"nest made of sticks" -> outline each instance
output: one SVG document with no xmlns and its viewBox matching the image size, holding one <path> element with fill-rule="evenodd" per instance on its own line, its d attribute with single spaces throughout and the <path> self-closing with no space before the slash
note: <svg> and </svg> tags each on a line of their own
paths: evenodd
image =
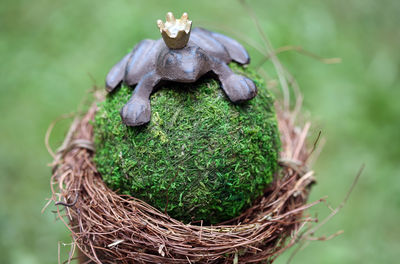
<svg viewBox="0 0 400 264">
<path fill-rule="evenodd" d="M 254 205 L 238 217 L 218 225 L 209 226 L 184 224 L 159 211 L 148 204 L 133 197 L 119 195 L 107 187 L 97 171 L 92 159 L 94 151 L 92 121 L 96 112 L 96 102 L 82 118 L 76 118 L 72 124 L 63 144 L 54 156 L 53 173 L 51 180 L 52 199 L 57 206 L 57 214 L 71 232 L 73 240 L 73 249 L 70 253 L 69 261 L 74 257 L 74 247 L 78 247 L 83 256 L 81 263 L 238 263 L 271 262 L 286 249 L 293 245 L 298 237 L 299 229 L 311 220 L 303 215 L 303 211 L 314 204 L 307 204 L 310 185 L 314 182 L 313 171 L 308 170 L 306 165 L 310 152 L 305 142 L 311 124 L 307 123 L 301 128 L 294 125 L 298 111 L 291 111 L 277 104 L 277 115 L 282 144 L 282 150 L 280 154 L 280 170 L 276 174 L 273 182 L 262 197 L 257 200 Z"/>
</svg>

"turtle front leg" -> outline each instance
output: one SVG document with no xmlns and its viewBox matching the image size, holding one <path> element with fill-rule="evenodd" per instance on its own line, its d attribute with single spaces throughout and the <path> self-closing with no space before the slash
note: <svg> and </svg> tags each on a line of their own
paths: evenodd
<svg viewBox="0 0 400 264">
<path fill-rule="evenodd" d="M 121 109 L 120 114 L 124 124 L 128 126 L 139 126 L 147 123 L 150 121 L 151 113 L 150 100 L 149 98 L 155 86 L 157 85 L 161 78 L 153 71 L 140 78 L 141 79 L 133 92 L 132 96 L 126 105 Z"/>
<path fill-rule="evenodd" d="M 249 100 L 253 98 L 257 95 L 257 88 L 252 80 L 244 76 L 236 74 L 231 70 L 227 64 L 217 59 L 211 59 L 211 70 L 216 74 L 217 74 L 222 85 L 222 88 L 230 100 L 234 103 L 240 103 Z"/>
</svg>

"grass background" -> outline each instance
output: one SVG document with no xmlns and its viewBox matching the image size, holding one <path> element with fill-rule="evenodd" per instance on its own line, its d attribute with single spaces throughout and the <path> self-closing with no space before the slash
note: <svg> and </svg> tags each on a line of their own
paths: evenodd
<svg viewBox="0 0 400 264">
<path fill-rule="evenodd" d="M 328 242 L 314 242 L 295 256 L 294 263 L 394 263 L 398 262 L 400 243 L 400 118 L 399 56 L 400 37 L 399 24 L 400 1 L 394 0 L 333 0 L 327 1 L 309 0 L 261 1 L 247 1 L 254 9 L 275 48 L 287 45 L 297 45 L 325 57 L 339 56 L 344 60 L 341 64 L 325 65 L 307 57 L 291 52 L 278 55 L 284 64 L 297 78 L 305 97 L 304 109 L 316 121 L 312 133 L 314 138 L 321 129 L 327 143 L 315 167 L 319 183 L 313 189 L 311 201 L 328 194 L 332 206 L 339 205 L 362 162 L 366 163 L 365 172 L 344 209 L 317 234 L 325 236 L 343 228 L 344 234 Z M 195 25 L 202 25 L 214 30 L 224 27 L 234 30 L 261 44 L 261 40 L 249 16 L 237 1 L 169 1 L 139 1 L 117 0 L 112 1 L 18 0 L 2 0 L 0 6 L 0 263 L 55 263 L 57 259 L 57 241 L 69 243 L 71 240 L 61 222 L 56 222 L 50 208 L 43 215 L 39 212 L 50 195 L 49 186 L 50 169 L 45 165 L 52 161 L 44 146 L 43 139 L 49 123 L 62 114 L 72 112 L 93 84 L 101 85 L 108 70 L 140 39 L 160 37 L 154 22 L 170 10 L 176 13 L 188 12 Z M 53 146 L 59 144 L 69 123 L 64 122 L 56 130 Z M 321 205 L 311 212 L 323 218 L 330 212 Z M 254 64 L 261 60 L 261 55 L 248 45 Z M 278 259 L 277 263 L 285 263 L 290 251 Z M 62 247 L 63 258 L 68 247 Z M 269 73 L 273 78 L 276 74 L 269 69 Z"/>
</svg>

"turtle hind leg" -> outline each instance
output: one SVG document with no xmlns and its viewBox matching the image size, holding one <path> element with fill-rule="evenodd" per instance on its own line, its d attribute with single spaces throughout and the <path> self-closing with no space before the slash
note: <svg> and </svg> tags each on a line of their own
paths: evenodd
<svg viewBox="0 0 400 264">
<path fill-rule="evenodd" d="M 230 69 L 228 65 L 222 62 L 217 60 L 212 60 L 212 70 L 218 77 L 222 85 L 222 88 L 229 99 L 234 103 L 239 103 L 247 101 L 253 98 L 257 95 L 257 88 L 252 80 L 244 76 L 236 74 Z"/>
<path fill-rule="evenodd" d="M 244 47 L 237 41 L 225 35 L 215 32 L 211 32 L 212 36 L 216 39 L 222 44 L 224 45 L 232 59 L 233 60 L 241 64 L 245 65 L 250 63 L 250 57 L 248 53 Z"/>
<path fill-rule="evenodd" d="M 106 89 L 108 92 L 112 92 L 115 88 L 119 86 L 123 79 L 125 74 L 125 68 L 128 61 L 131 55 L 131 53 L 129 53 L 120 61 L 112 67 L 112 68 L 107 75 L 105 85 L 106 83 Z"/>
<path fill-rule="evenodd" d="M 153 71 L 144 76 L 139 82 L 134 91 L 130 99 L 125 106 L 121 109 L 120 114 L 124 124 L 128 126 L 139 126 L 147 123 L 150 121 L 151 113 L 150 100 L 149 98 L 154 88 L 160 81 L 160 77 Z"/>
<path fill-rule="evenodd" d="M 232 60 L 244 65 L 249 64 L 250 62 L 250 57 L 248 53 L 244 47 L 237 41 L 225 35 L 216 32 L 205 30 L 207 29 L 202 29 L 200 30 L 204 32 L 204 34 L 209 34 L 213 38 L 223 45 L 229 54 L 229 55 Z"/>
</svg>

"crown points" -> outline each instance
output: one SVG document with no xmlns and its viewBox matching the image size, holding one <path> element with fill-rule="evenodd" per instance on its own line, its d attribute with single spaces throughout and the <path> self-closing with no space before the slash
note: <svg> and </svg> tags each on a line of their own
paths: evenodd
<svg viewBox="0 0 400 264">
<path fill-rule="evenodd" d="M 157 25 L 159 28 L 161 32 L 165 27 L 165 26 L 162 20 L 158 19 L 160 20 L 157 20 Z"/>
<path fill-rule="evenodd" d="M 179 20 L 175 18 L 172 12 L 168 12 L 166 16 L 166 22 L 159 20 L 157 21 L 157 25 L 159 28 L 165 43 L 169 48 L 174 49 L 179 49 L 184 47 L 187 43 L 189 39 L 190 32 L 192 23 L 192 21 L 188 20 L 188 14 L 184 12 Z"/>
<path fill-rule="evenodd" d="M 182 14 L 181 21 L 187 21 L 188 19 L 188 15 L 186 12 Z"/>
<path fill-rule="evenodd" d="M 172 12 L 168 12 L 166 16 L 166 21 L 172 23 L 174 23 L 176 20 Z"/>
</svg>

